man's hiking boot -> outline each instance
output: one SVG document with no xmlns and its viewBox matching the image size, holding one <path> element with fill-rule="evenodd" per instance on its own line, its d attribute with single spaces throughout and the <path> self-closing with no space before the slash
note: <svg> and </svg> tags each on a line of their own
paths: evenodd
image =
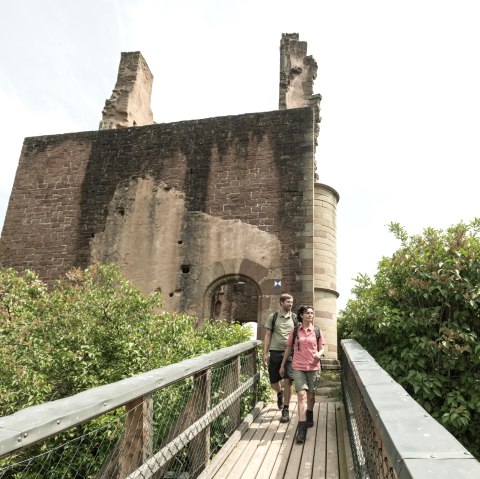
<svg viewBox="0 0 480 479">
<path fill-rule="evenodd" d="M 313 411 L 307 410 L 306 413 L 306 427 L 308 428 L 313 427 L 314 423 L 313 416 Z"/>
<path fill-rule="evenodd" d="M 298 425 L 296 439 L 296 443 L 304 443 L 306 439 L 307 429 L 306 422 L 302 421 L 298 423 Z"/>
<path fill-rule="evenodd" d="M 290 419 L 289 414 L 289 409 L 286 407 L 284 407 L 282 411 L 280 422 L 282 423 L 286 423 L 289 422 Z"/>
<path fill-rule="evenodd" d="M 284 402 L 283 399 L 284 395 L 283 390 L 278 393 L 277 394 L 277 403 L 278 409 L 282 410 L 284 406 Z"/>
</svg>

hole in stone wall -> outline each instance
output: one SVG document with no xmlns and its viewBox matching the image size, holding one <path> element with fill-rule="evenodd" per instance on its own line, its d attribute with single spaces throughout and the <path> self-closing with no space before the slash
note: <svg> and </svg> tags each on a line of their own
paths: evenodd
<svg viewBox="0 0 480 479">
<path fill-rule="evenodd" d="M 92 232 L 90 235 L 91 238 L 94 238 L 95 237 L 95 233 Z"/>
<path fill-rule="evenodd" d="M 184 241 L 180 240 L 177 242 L 179 245 L 183 244 L 183 242 Z"/>
<path fill-rule="evenodd" d="M 161 288 L 159 285 L 155 290 L 155 292 L 160 293 L 162 292 Z"/>
<path fill-rule="evenodd" d="M 186 274 L 190 272 L 190 265 L 181 265 L 181 269 L 182 273 L 185 273 Z"/>
<path fill-rule="evenodd" d="M 182 292 L 182 290 L 181 289 L 177 289 L 174 291 L 169 293 L 169 297 L 178 296 L 180 296 Z"/>
<path fill-rule="evenodd" d="M 124 216 L 125 212 L 125 208 L 121 206 L 119 207 L 117 207 L 116 211 L 118 211 L 116 212 L 122 216 Z"/>
</svg>

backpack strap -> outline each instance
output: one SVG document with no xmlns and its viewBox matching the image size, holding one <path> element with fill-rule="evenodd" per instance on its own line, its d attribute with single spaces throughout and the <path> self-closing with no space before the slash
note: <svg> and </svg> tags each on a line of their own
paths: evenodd
<svg viewBox="0 0 480 479">
<path fill-rule="evenodd" d="M 299 323 L 298 320 L 295 320 L 295 323 L 293 331 L 292 344 L 292 351 L 294 350 L 295 344 L 296 339 L 297 341 Z"/>
<path fill-rule="evenodd" d="M 321 332 L 319 327 L 315 325 L 314 327 L 316 335 L 317 343 L 317 349 L 319 352 L 318 346 L 319 348 L 319 343 L 321 336 Z"/>
<path fill-rule="evenodd" d="M 275 323 L 277 319 L 278 315 L 278 312 L 274 312 L 272 319 L 272 334 L 273 334 L 275 327 Z"/>
</svg>

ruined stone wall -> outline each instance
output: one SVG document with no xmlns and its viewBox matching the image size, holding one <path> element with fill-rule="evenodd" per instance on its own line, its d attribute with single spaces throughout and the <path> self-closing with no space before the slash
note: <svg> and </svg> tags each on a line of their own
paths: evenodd
<svg viewBox="0 0 480 479">
<path fill-rule="evenodd" d="M 307 42 L 299 40 L 299 36 L 296 32 L 292 34 L 282 34 L 280 49 L 280 78 L 279 101 L 279 109 L 283 109 L 296 108 L 308 106 L 316 107 L 320 99 L 319 95 L 314 95 L 313 88 L 315 78 L 316 80 L 318 66 L 315 60 L 312 56 L 307 55 Z"/>
<path fill-rule="evenodd" d="M 152 89 L 153 76 L 145 60 L 140 52 L 122 52 L 116 83 L 110 98 L 106 100 L 102 113 L 102 119 L 99 125 L 100 129 L 109 129 L 149 125 L 154 123 L 153 116 L 150 106 Z"/>
<path fill-rule="evenodd" d="M 285 109 L 300 108 L 310 106 L 315 111 L 315 145 L 317 145 L 319 132 L 319 127 L 321 119 L 320 114 L 320 103 L 322 98 L 320 94 L 314 94 L 314 82 L 316 78 L 318 66 L 315 60 L 311 55 L 307 55 L 307 42 L 299 40 L 299 33 L 283 33 L 280 44 L 280 71 L 279 94 L 279 110 Z M 315 180 L 319 179 L 317 172 L 317 167 L 315 164 Z"/>
<path fill-rule="evenodd" d="M 74 266 L 84 267 L 95 261 L 118 263 L 127 277 L 146 291 L 160 290 L 165 300 L 165 309 L 190 311 L 201 316 L 210 315 L 211 291 L 221 278 L 246 279 L 259 290 L 258 319 L 262 322 L 270 310 L 277 308 L 280 292 L 292 292 L 297 302 L 313 302 L 313 191 L 314 111 L 310 108 L 297 109 L 84 133 L 27 138 L 23 148 L 0 242 L 0 264 L 22 270 L 31 266 L 46 280 L 57 278 Z M 274 288 L 274 280 L 282 280 L 282 289 Z"/>
<path fill-rule="evenodd" d="M 44 280 L 58 278 L 77 263 L 77 239 L 82 229 L 81 221 L 82 185 L 88 165 L 86 160 L 91 156 L 93 146 L 97 133 L 74 134 L 32 138 L 25 138 L 4 223 L 0 244 L 0 258 L 2 266 L 11 266 L 20 271 L 31 269 L 38 271 Z"/>
<path fill-rule="evenodd" d="M 301 304 L 312 304 L 316 311 L 316 321 L 327 335 L 328 357 L 336 357 L 336 206 L 339 196 L 332 188 L 318 183 L 314 154 L 319 132 L 321 96 L 312 92 L 318 64 L 307 52 L 307 43 L 299 40 L 298 33 L 282 34 L 280 46 L 280 68 L 279 111 L 155 125 L 150 107 L 153 76 L 140 52 L 122 52 L 115 89 L 103 108 L 100 131 L 30 138 L 25 140 L 0 242 L 0 265 L 34 269 L 47 281 L 58 278 L 74 266 L 85 267 L 94 262 L 113 262 L 120 265 L 124 274 L 146 292 L 161 291 L 168 311 L 187 311 L 199 316 L 259 323 L 258 337 L 263 337 L 263 322 L 271 311 L 278 309 L 278 296 L 285 291 L 294 295 L 295 309 Z"/>
</svg>

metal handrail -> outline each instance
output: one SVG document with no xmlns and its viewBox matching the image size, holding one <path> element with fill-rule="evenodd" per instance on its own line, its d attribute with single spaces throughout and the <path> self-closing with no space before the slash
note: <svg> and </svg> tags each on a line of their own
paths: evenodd
<svg viewBox="0 0 480 479">
<path fill-rule="evenodd" d="M 469 479 L 480 476 L 480 464 L 468 450 L 409 395 L 406 390 L 391 377 L 357 341 L 349 339 L 340 341 L 343 350 L 342 361 L 342 384 L 356 473 L 359 478 L 378 478 L 407 479 L 444 478 Z"/>
<path fill-rule="evenodd" d="M 217 364 L 230 359 L 257 347 L 262 341 L 253 340 L 212 352 L 174 364 L 157 369 L 113 383 L 84 391 L 75 395 L 21 410 L 9 416 L 0 418 L 0 457 L 4 456 L 92 419 L 149 394 L 156 390 L 208 369 Z"/>
</svg>

